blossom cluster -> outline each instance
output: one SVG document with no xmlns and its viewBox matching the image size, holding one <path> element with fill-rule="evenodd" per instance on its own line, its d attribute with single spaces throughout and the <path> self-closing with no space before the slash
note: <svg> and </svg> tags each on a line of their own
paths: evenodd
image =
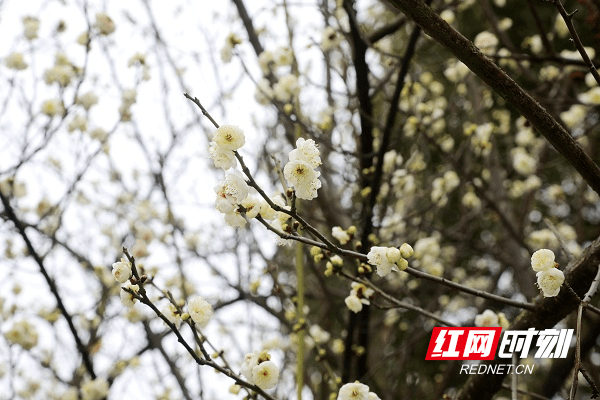
<svg viewBox="0 0 600 400">
<path fill-rule="evenodd" d="M 436 232 L 428 237 L 419 238 L 414 245 L 414 255 L 415 259 L 412 263 L 417 267 L 418 267 L 427 273 L 436 276 L 442 276 L 444 273 L 444 269 L 442 256 L 443 256 L 442 248 L 440 245 L 440 235 Z"/>
<path fill-rule="evenodd" d="M 140 287 L 136 284 L 132 284 L 130 280 L 132 276 L 132 263 L 122 257 L 121 260 L 112 264 L 112 273 L 113 277 L 118 283 L 125 284 L 120 291 L 120 299 L 122 304 L 128 307 L 133 306 L 137 300 L 134 295 L 138 293 Z"/>
<path fill-rule="evenodd" d="M 414 250 L 408 243 L 403 243 L 400 248 L 392 247 L 383 247 L 373 246 L 367 255 L 369 263 L 377 267 L 377 274 L 382 277 L 387 275 L 393 270 L 405 270 L 408 266 L 408 261 L 405 259 L 412 257 Z"/>
<path fill-rule="evenodd" d="M 53 66 L 44 71 L 44 80 L 47 85 L 51 85 L 57 82 L 59 86 L 63 88 L 69 85 L 72 79 L 79 73 L 80 69 L 71 62 L 64 53 L 59 52 L 55 56 L 55 62 Z"/>
<path fill-rule="evenodd" d="M 299 138 L 296 142 L 296 149 L 292 150 L 289 155 L 289 161 L 284 168 L 284 176 L 288 183 L 294 187 L 297 197 L 301 199 L 311 200 L 317 197 L 317 190 L 321 187 L 321 183 L 319 179 L 320 173 L 314 169 L 321 164 L 320 153 L 314 141 L 315 140 Z"/>
<path fill-rule="evenodd" d="M 285 104 L 287 111 L 291 112 L 293 108 L 292 104 L 299 94 L 301 87 L 298 81 L 297 75 L 293 73 L 283 73 L 278 77 L 277 71 L 281 67 L 288 67 L 292 65 L 294 61 L 294 55 L 290 47 L 280 47 L 274 51 L 264 50 L 259 57 L 258 62 L 265 77 L 258 81 L 255 94 L 255 98 L 259 104 L 265 105 L 270 103 L 273 99 Z M 273 78 L 278 79 L 269 79 L 268 77 Z"/>
<path fill-rule="evenodd" d="M 220 53 L 221 59 L 224 63 L 229 63 L 232 59 L 233 55 L 233 51 L 236 46 L 242 43 L 241 39 L 238 35 L 234 33 L 230 33 L 227 37 L 224 45 L 221 49 Z"/>
<path fill-rule="evenodd" d="M 244 211 L 246 215 L 251 218 L 256 217 L 260 209 L 260 205 L 257 199 L 249 195 L 250 189 L 247 183 L 237 172 L 226 173 L 226 178 L 214 188 L 217 195 L 215 203 L 215 208 L 224 214 L 226 223 L 234 227 L 243 227 L 246 223 L 245 218 L 241 215 L 240 211 Z M 240 148 L 245 144 L 245 136 L 241 128 L 231 125 L 222 125 L 215 133 L 210 143 L 209 154 L 214 163 L 215 167 L 227 170 L 236 166 L 237 162 L 234 152 Z"/>
<path fill-rule="evenodd" d="M 225 170 L 235 167 L 237 164 L 233 151 L 237 150 L 245 144 L 245 136 L 241 128 L 231 125 L 223 125 L 218 128 L 210 143 L 209 154 L 214 163 L 215 167 Z"/>
<path fill-rule="evenodd" d="M 85 381 L 82 385 L 81 389 L 82 399 L 85 400 L 99 400 L 103 399 L 107 397 L 109 393 L 109 385 L 107 380 L 103 378 L 97 378 L 97 379 Z"/>
<path fill-rule="evenodd" d="M 137 93 L 137 89 L 124 89 L 121 95 L 121 104 L 119 107 L 119 112 L 121 119 L 121 121 L 126 122 L 131 121 L 131 107 L 136 101 Z"/>
<path fill-rule="evenodd" d="M 330 26 L 326 26 L 322 33 L 321 44 L 321 49 L 325 52 L 327 52 L 338 47 L 341 41 L 342 37 L 336 30 L 336 29 Z"/>
<path fill-rule="evenodd" d="M 224 181 L 215 186 L 215 190 L 217 197 L 215 204 L 215 208 L 219 211 L 224 214 L 225 221 L 231 226 L 236 227 L 242 227 L 246 224 L 246 220 L 241 214 L 240 204 L 246 211 L 247 217 L 253 217 L 257 215 L 259 210 L 259 205 L 253 200 L 248 199 L 249 189 L 248 185 L 242 177 L 236 173 L 228 173 Z"/>
<path fill-rule="evenodd" d="M 341 387 L 338 393 L 337 400 L 380 400 L 379 396 L 373 392 L 371 392 L 368 386 L 359 382 L 360 381 L 354 381 L 356 382 L 346 384 Z"/>
<path fill-rule="evenodd" d="M 34 325 L 33 325 L 26 320 L 22 320 L 13 324 L 13 325 L 9 330 L 4 333 L 4 335 L 8 342 L 12 343 L 17 344 L 26 350 L 29 350 L 36 346 L 38 342 L 38 333 Z"/>
<path fill-rule="evenodd" d="M 241 368 L 241 372 L 249 383 L 254 384 L 263 389 L 272 389 L 277 385 L 279 377 L 279 371 L 274 362 L 270 361 L 270 354 L 265 351 L 259 352 L 254 352 L 246 354 Z"/>
<path fill-rule="evenodd" d="M 345 230 L 338 226 L 336 226 L 332 228 L 332 236 L 339 241 L 340 244 L 343 245 L 347 244 L 354 236 L 356 232 L 356 228 L 355 226 L 351 226 L 346 230 Z"/>
<path fill-rule="evenodd" d="M 447 195 L 457 188 L 460 182 L 460 179 L 455 171 L 448 171 L 441 177 L 435 178 L 432 183 L 431 198 L 433 202 L 437 202 L 441 207 L 447 203 L 448 199 Z"/>
<path fill-rule="evenodd" d="M 555 256 L 552 250 L 546 249 L 540 249 L 533 253 L 531 260 L 532 269 L 537 272 L 537 284 L 544 297 L 553 297 L 557 296 L 565 279 L 564 274 L 561 270 L 557 269 L 557 265 L 555 262 Z"/>
<path fill-rule="evenodd" d="M 288 225 L 289 215 L 283 212 L 276 212 L 266 200 L 260 199 L 251 193 L 251 188 L 238 171 L 226 173 L 225 180 L 214 187 L 216 194 L 215 208 L 224 214 L 225 222 L 233 227 L 243 227 L 246 223 L 245 217 L 254 218 L 259 215 L 276 230 L 282 232 L 288 232 Z M 228 125 L 222 125 L 215 133 L 210 145 L 209 153 L 216 167 L 227 170 L 237 165 L 235 152 L 245 144 L 245 137 L 243 132 L 239 127 Z M 320 164 L 319 152 L 311 139 L 312 145 L 299 146 L 290 153 L 290 160 L 304 163 L 311 169 Z M 314 186 L 320 187 L 320 182 L 305 182 L 292 171 L 290 177 L 297 184 L 300 189 L 299 197 Z M 289 209 L 284 200 L 279 196 L 275 196 L 272 201 L 280 207 Z M 288 240 L 278 238 L 277 244 L 289 244 Z M 303 139 L 298 139 L 301 144 Z M 316 187 L 314 195 L 316 198 Z"/>
</svg>

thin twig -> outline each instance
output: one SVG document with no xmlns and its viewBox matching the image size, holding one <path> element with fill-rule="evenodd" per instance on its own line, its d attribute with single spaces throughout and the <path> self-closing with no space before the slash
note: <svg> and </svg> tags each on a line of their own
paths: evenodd
<svg viewBox="0 0 600 400">
<path fill-rule="evenodd" d="M 33 246 L 25 230 L 25 226 L 22 222 L 16 215 L 7 197 L 0 190 L 0 198 L 4 207 L 7 217 L 12 221 L 26 245 L 29 255 L 34 259 L 46 281 L 57 303 L 57 307 L 65 318 L 76 343 L 77 348 L 82 357 L 82 360 L 86 370 L 92 379 L 96 379 L 96 375 L 94 371 L 91 355 L 81 339 L 74 324 L 73 319 L 66 309 L 54 280 L 50 277 L 41 257 Z"/>
<path fill-rule="evenodd" d="M 563 252 L 564 252 L 567 257 L 569 262 L 573 261 L 575 258 L 571 251 L 569 250 L 563 237 L 556 227 L 548 218 L 544 218 L 543 220 L 547 227 L 552 231 L 559 243 Z"/>
<path fill-rule="evenodd" d="M 587 304 L 595 294 L 597 290 L 600 283 L 600 266 L 599 264 L 598 269 L 598 270 L 594 279 L 591 284 L 589 289 L 586 293 L 584 297 L 583 302 L 585 304 Z"/>
<path fill-rule="evenodd" d="M 197 364 L 202 366 L 206 365 L 222 373 L 235 381 L 239 385 L 249 389 L 259 394 L 269 400 L 277 400 L 256 385 L 249 383 L 234 373 L 228 368 L 224 367 L 209 359 L 204 359 L 199 356 L 183 337 L 180 331 L 175 324 L 170 321 L 154 304 L 149 298 L 144 287 L 144 283 L 140 276 L 136 266 L 134 257 L 129 254 L 127 248 L 123 248 L 123 252 L 132 266 L 132 274 L 137 279 L 139 287 L 138 293 L 133 292 L 127 288 L 121 288 L 132 294 L 142 303 L 150 307 L 155 314 L 165 323 L 176 336 L 178 340 L 192 357 Z"/>
<path fill-rule="evenodd" d="M 459 290 L 459 291 L 498 302 L 519 308 L 532 311 L 536 310 L 538 308 L 532 303 L 524 302 L 513 300 L 497 295 L 492 294 L 484 291 L 471 288 L 449 280 L 445 278 L 434 276 L 413 268 L 409 267 L 404 271 L 418 277 L 442 284 L 451 288 Z"/>
<path fill-rule="evenodd" d="M 581 338 L 581 322 L 583 310 L 583 306 L 581 303 L 578 308 L 577 320 L 576 331 L 576 348 L 575 361 L 573 371 L 573 378 L 572 382 L 569 396 L 569 400 L 574 400 L 577 391 L 578 381 L 578 377 L 581 364 L 580 352 Z"/>
<path fill-rule="evenodd" d="M 369 287 L 379 294 L 385 299 L 396 306 L 396 307 L 414 311 L 438 322 L 444 325 L 451 327 L 456 327 L 457 325 L 445 320 L 440 317 L 417 306 L 407 303 L 401 301 L 388 294 L 375 285 L 369 280 L 356 277 L 342 271 L 341 270 L 340 274 L 348 279 L 362 284 Z"/>
<path fill-rule="evenodd" d="M 578 381 L 578 375 L 580 371 L 590 385 L 594 394 L 591 398 L 597 398 L 600 394 L 598 388 L 593 379 L 581 364 L 581 329 L 583 309 L 587 306 L 589 302 L 597 290 L 600 279 L 600 266 L 599 264 L 596 275 L 578 308 L 577 321 L 576 351 L 573 378 L 570 392 L 569 399 L 574 400 L 577 391 Z"/>
<path fill-rule="evenodd" d="M 184 96 L 196 104 L 201 110 L 203 115 L 208 118 L 213 125 L 214 125 L 218 130 L 219 126 L 217 123 L 203 106 L 198 99 L 199 98 L 194 97 L 192 98 L 188 93 L 184 93 Z"/>
<path fill-rule="evenodd" d="M 581 41 L 573 24 L 572 20 L 573 16 L 579 11 L 576 8 L 572 13 L 568 13 L 560 0 L 543 0 L 549 2 L 553 4 L 557 9 L 564 21 L 567 26 L 572 38 L 573 42 L 594 78 L 600 86 L 600 75 L 597 70 L 593 63 L 589 57 Z"/>
</svg>

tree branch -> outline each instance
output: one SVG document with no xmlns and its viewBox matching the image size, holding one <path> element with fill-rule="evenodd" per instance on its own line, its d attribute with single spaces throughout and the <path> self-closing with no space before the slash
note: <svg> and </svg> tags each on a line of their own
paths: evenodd
<svg viewBox="0 0 600 400">
<path fill-rule="evenodd" d="M 493 62 L 484 56 L 474 44 L 444 21 L 429 7 L 422 0 L 387 0 L 419 25 L 428 35 L 445 47 L 486 83 L 499 94 L 523 116 L 527 119 L 538 132 L 543 135 L 562 156 L 573 166 L 596 193 L 600 194 L 600 169 L 576 142 L 567 130 L 560 124 L 538 103 L 500 68 Z"/>
<path fill-rule="evenodd" d="M 77 348 L 82 357 L 82 360 L 86 370 L 92 379 L 96 379 L 91 356 L 79 335 L 74 325 L 73 319 L 66 309 L 54 280 L 49 275 L 45 267 L 42 259 L 33 246 L 25 230 L 25 226 L 16 215 L 7 197 L 0 190 L 0 198 L 3 204 L 7 216 L 14 224 L 25 243 L 28 250 L 29 254 L 37 264 L 49 287 L 56 300 L 58 308 L 65 318 L 76 343 Z"/>
</svg>

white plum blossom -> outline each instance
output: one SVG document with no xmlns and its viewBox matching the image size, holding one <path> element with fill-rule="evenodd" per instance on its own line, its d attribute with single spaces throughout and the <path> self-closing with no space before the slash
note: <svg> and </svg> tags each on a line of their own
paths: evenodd
<svg viewBox="0 0 600 400">
<path fill-rule="evenodd" d="M 237 210 L 236 204 L 231 201 L 225 196 L 218 195 L 215 201 L 215 208 L 220 212 L 224 214 L 228 214 L 233 212 Z"/>
<path fill-rule="evenodd" d="M 450 9 L 446 9 L 440 13 L 440 18 L 442 19 L 449 24 L 452 24 L 455 20 L 455 13 Z"/>
<path fill-rule="evenodd" d="M 252 353 L 247 353 L 244 358 L 241 368 L 241 372 L 248 381 L 249 383 L 253 383 L 253 376 L 252 371 L 254 367 L 258 365 L 259 354 L 254 352 Z"/>
<path fill-rule="evenodd" d="M 497 47 L 499 42 L 497 37 L 492 33 L 488 31 L 483 31 L 476 36 L 474 40 L 474 44 L 480 49 L 482 53 L 488 55 L 492 55 L 495 51 Z"/>
<path fill-rule="evenodd" d="M 369 400 L 369 387 L 357 381 L 353 383 L 348 383 L 342 386 L 339 390 L 337 400 Z"/>
<path fill-rule="evenodd" d="M 330 333 L 322 329 L 319 325 L 315 324 L 314 324 L 309 327 L 309 332 L 314 341 L 319 344 L 323 344 L 329 342 L 331 336 Z"/>
<path fill-rule="evenodd" d="M 564 273 L 560 270 L 556 268 L 551 268 L 544 271 L 537 272 L 537 284 L 542 292 L 544 297 L 553 297 L 557 296 L 563 283 L 565 279 Z"/>
<path fill-rule="evenodd" d="M 279 371 L 276 366 L 272 361 L 264 361 L 253 367 L 252 372 L 252 378 L 255 384 L 262 389 L 266 389 L 265 390 L 274 388 L 277 384 L 279 377 Z"/>
<path fill-rule="evenodd" d="M 581 60 L 581 55 L 578 50 L 563 50 L 560 54 L 561 57 L 566 59 L 573 60 Z M 585 46 L 584 49 L 588 55 L 590 59 L 594 59 L 595 55 L 595 50 L 591 47 Z"/>
<path fill-rule="evenodd" d="M 178 328 L 179 328 L 182 320 L 181 315 L 179 311 L 176 306 L 171 303 L 166 304 L 161 310 L 162 314 L 173 324 Z"/>
<path fill-rule="evenodd" d="M 586 92 L 579 95 L 578 98 L 582 103 L 586 104 L 595 105 L 599 105 L 600 103 L 600 87 L 596 86 Z"/>
<path fill-rule="evenodd" d="M 397 164 L 401 164 L 402 158 L 401 154 L 400 157 L 395 150 L 390 150 L 384 154 L 383 161 L 383 172 L 388 173 L 392 173 L 394 170 Z"/>
<path fill-rule="evenodd" d="M 478 210 L 481 206 L 481 201 L 473 190 L 468 190 L 464 195 L 461 200 L 461 202 L 464 206 L 468 208 Z"/>
<path fill-rule="evenodd" d="M 269 75 L 271 71 L 271 67 L 274 63 L 274 56 L 272 52 L 267 50 L 265 50 L 259 55 L 258 59 L 258 63 L 262 71 L 265 76 Z"/>
<path fill-rule="evenodd" d="M 545 271 L 555 267 L 555 255 L 553 251 L 548 249 L 540 249 L 533 253 L 531 257 L 531 265 L 533 270 L 537 272 Z"/>
<path fill-rule="evenodd" d="M 476 327 L 494 327 L 499 326 L 499 319 L 497 314 L 491 310 L 487 309 L 483 313 L 476 316 L 474 322 Z"/>
<path fill-rule="evenodd" d="M 245 211 L 245 215 L 249 218 L 255 218 L 259 213 L 261 209 L 261 204 L 258 198 L 254 196 L 252 196 L 248 195 L 241 204 L 244 207 Z"/>
<path fill-rule="evenodd" d="M 137 96 L 137 89 L 124 89 L 121 95 L 121 104 L 118 109 L 122 121 L 126 122 L 131 120 L 132 113 L 131 108 L 133 104 L 135 104 Z"/>
<path fill-rule="evenodd" d="M 217 194 L 217 201 L 224 199 L 234 205 L 241 204 L 248 194 L 249 188 L 244 179 L 239 175 L 232 173 L 228 173 L 224 181 L 215 187 L 215 191 Z"/>
<path fill-rule="evenodd" d="M 145 53 L 135 52 L 130 58 L 127 63 L 128 67 L 132 67 L 136 65 L 145 65 L 146 63 L 146 57 Z"/>
<path fill-rule="evenodd" d="M 351 295 L 345 298 L 345 303 L 349 310 L 355 313 L 357 313 L 361 311 L 363 307 L 363 303 L 359 297 L 355 295 Z"/>
<path fill-rule="evenodd" d="M 234 151 L 224 149 L 216 144 L 218 143 L 214 142 L 210 142 L 209 153 L 210 158 L 213 160 L 215 167 L 225 170 L 236 167 L 237 165 L 237 161 L 233 152 Z"/>
<path fill-rule="evenodd" d="M 255 99 L 259 104 L 264 105 L 269 104 L 274 97 L 274 93 L 272 88 L 271 88 L 269 80 L 265 78 L 261 78 L 257 83 L 255 94 Z"/>
<path fill-rule="evenodd" d="M 129 307 L 134 305 L 137 300 L 132 294 L 122 288 L 120 292 L 120 297 L 121 303 L 125 306 Z M 123 287 L 131 290 L 135 293 L 137 293 L 139 289 L 139 285 L 133 285 L 129 282 L 127 282 L 127 285 Z"/>
<path fill-rule="evenodd" d="M 305 140 L 304 138 L 298 138 L 296 142 L 296 149 L 292 150 L 289 155 L 289 161 L 299 160 L 304 161 L 311 165 L 311 167 L 316 168 L 321 165 L 320 152 L 314 140 L 312 139 Z"/>
<path fill-rule="evenodd" d="M 103 13 L 96 13 L 96 19 L 95 26 L 98 30 L 101 35 L 109 35 L 115 31 L 115 25 L 111 18 L 107 14 Z"/>
<path fill-rule="evenodd" d="M 275 218 L 276 214 L 275 210 L 268 204 L 266 200 L 262 199 L 260 201 L 260 207 L 259 214 L 266 220 L 271 220 Z"/>
<path fill-rule="evenodd" d="M 350 237 L 349 233 L 345 230 L 338 226 L 336 226 L 332 228 L 332 236 L 335 238 L 343 245 L 347 244 L 350 239 Z"/>
<path fill-rule="evenodd" d="M 132 264 L 124 258 L 121 258 L 121 261 L 112 264 L 112 274 L 116 281 L 120 283 L 124 283 L 130 279 L 132 275 Z"/>
<path fill-rule="evenodd" d="M 279 371 L 275 364 L 270 361 L 270 355 L 266 350 L 261 352 L 257 352 L 247 353 L 244 358 L 241 368 L 241 372 L 242 374 L 250 384 L 255 384 L 263 389 L 270 389 L 276 386 L 279 378 Z"/>
<path fill-rule="evenodd" d="M 225 214 L 223 218 L 225 219 L 225 223 L 233 228 L 242 228 L 247 225 L 246 224 L 246 219 L 240 214 L 239 210 L 235 210 L 233 211 Z"/>
<path fill-rule="evenodd" d="M 340 34 L 331 26 L 327 26 L 323 31 L 321 41 L 321 49 L 326 52 L 335 48 L 340 44 L 341 38 Z"/>
<path fill-rule="evenodd" d="M 205 300 L 199 296 L 194 296 L 188 303 L 188 312 L 193 321 L 197 324 L 202 328 L 203 328 L 207 325 L 213 314 L 213 310 L 211 305 Z"/>
<path fill-rule="evenodd" d="M 455 83 L 462 82 L 466 76 L 470 71 L 466 65 L 460 61 L 456 61 L 456 62 L 446 68 L 443 72 L 444 76 L 450 81 Z"/>
<path fill-rule="evenodd" d="M 445 205 L 448 200 L 447 195 L 459 186 L 460 180 L 456 172 L 454 171 L 446 171 L 442 177 L 435 178 L 432 183 L 432 187 L 431 196 L 432 201 L 442 203 L 439 205 Z"/>
<path fill-rule="evenodd" d="M 22 321 L 15 322 L 11 328 L 3 334 L 9 343 L 17 344 L 26 350 L 29 350 L 36 346 L 38 342 L 38 333 L 34 325 L 26 320 L 20 320 Z"/>
<path fill-rule="evenodd" d="M 377 267 L 377 274 L 382 277 L 387 275 L 393 270 L 398 270 L 397 264 L 403 263 L 401 269 L 405 269 L 407 265 L 402 254 L 404 254 L 412 256 L 412 247 L 407 244 L 408 247 L 404 246 L 403 250 L 393 247 L 383 247 L 373 246 L 367 255 L 368 262 Z"/>
<path fill-rule="evenodd" d="M 83 132 L 87 131 L 87 123 L 88 121 L 86 117 L 80 114 L 76 114 L 70 122 L 68 123 L 67 128 L 68 132 L 72 133 L 76 130 Z"/>
<path fill-rule="evenodd" d="M 510 322 L 504 313 L 500 312 L 501 313 L 497 313 L 498 321 L 498 325 L 504 329 L 506 329 L 510 326 Z"/>
<path fill-rule="evenodd" d="M 220 52 L 221 59 L 224 63 L 228 63 L 231 61 L 233 54 L 233 49 L 238 45 L 242 43 L 241 39 L 238 35 L 234 33 L 230 33 L 227 37 L 224 45 Z"/>
<path fill-rule="evenodd" d="M 233 125 L 223 125 L 217 129 L 217 130 L 213 136 L 208 152 L 216 167 L 226 170 L 234 167 L 238 164 L 232 150 L 237 150 L 246 143 L 246 138 L 241 128 Z"/>
<path fill-rule="evenodd" d="M 78 36 L 76 40 L 77 43 L 82 46 L 87 46 L 89 42 L 89 33 L 87 30 L 78 35 Z"/>
<path fill-rule="evenodd" d="M 40 22 L 38 18 L 30 16 L 26 16 L 22 19 L 24 30 L 24 35 L 27 40 L 32 40 L 38 38 L 38 33 Z"/>
<path fill-rule="evenodd" d="M 298 82 L 298 78 L 293 74 L 289 74 L 280 78 L 273 88 L 275 98 L 280 101 L 287 103 L 293 100 L 293 98 L 299 94 L 300 90 L 300 86 Z"/>
<path fill-rule="evenodd" d="M 566 111 L 560 112 L 560 117 L 570 130 L 574 128 L 583 122 L 588 113 L 589 107 L 584 105 L 578 104 L 574 104 Z"/>
<path fill-rule="evenodd" d="M 320 172 L 315 170 L 308 162 L 300 160 L 291 160 L 284 166 L 284 176 L 287 181 L 295 190 L 298 198 L 306 200 L 311 200 L 317 197 L 317 190 L 321 187 L 321 183 L 319 179 Z"/>
<path fill-rule="evenodd" d="M 390 262 L 387 258 L 387 248 L 383 247 L 373 246 L 367 255 L 367 258 L 370 263 L 376 266 L 384 265 L 386 264 L 390 264 Z"/>
<path fill-rule="evenodd" d="M 292 64 L 294 60 L 294 56 L 293 52 L 291 48 L 287 46 L 282 46 L 277 49 L 273 55 L 274 62 L 277 67 L 288 66 Z"/>
<path fill-rule="evenodd" d="M 98 103 L 98 97 L 91 91 L 77 97 L 76 103 L 80 105 L 87 111 L 94 105 Z"/>
<path fill-rule="evenodd" d="M 242 147 L 245 143 L 245 136 L 243 130 L 237 126 L 229 125 L 221 125 L 217 130 L 213 136 L 212 141 L 216 143 L 216 145 L 225 150 L 237 150 Z"/>
<path fill-rule="evenodd" d="M 300 160 L 295 160 L 288 162 L 284 168 L 284 175 L 287 181 L 293 186 L 297 188 L 303 186 L 319 177 L 320 173 L 312 168 L 311 165 L 304 161 Z"/>
<path fill-rule="evenodd" d="M 109 393 L 109 385 L 106 379 L 102 378 L 96 378 L 98 379 L 91 380 L 84 382 L 81 388 L 82 400 L 99 400 L 103 399 L 107 397 Z"/>
<path fill-rule="evenodd" d="M 536 169 L 537 165 L 537 160 L 527 153 L 526 150 L 520 147 L 517 147 L 511 151 L 512 159 L 512 164 L 514 169 L 521 174 L 526 176 L 534 173 Z"/>
<path fill-rule="evenodd" d="M 241 228 L 245 226 L 247 222 L 245 218 L 240 214 L 238 210 L 236 210 L 231 212 L 225 213 L 224 218 L 225 222 L 230 226 L 234 228 Z"/>
<path fill-rule="evenodd" d="M 369 299 L 374 295 L 374 290 L 368 287 L 363 284 L 356 282 L 351 282 L 351 292 L 349 296 L 345 298 L 345 303 L 348 308 L 352 311 L 356 313 L 361 312 L 363 304 L 367 305 L 371 304 Z"/>
<path fill-rule="evenodd" d="M 4 60 L 5 65 L 10 69 L 19 70 L 23 70 L 27 68 L 28 64 L 25 62 L 23 54 L 19 52 L 12 52 L 11 54 L 7 56 Z"/>
</svg>

